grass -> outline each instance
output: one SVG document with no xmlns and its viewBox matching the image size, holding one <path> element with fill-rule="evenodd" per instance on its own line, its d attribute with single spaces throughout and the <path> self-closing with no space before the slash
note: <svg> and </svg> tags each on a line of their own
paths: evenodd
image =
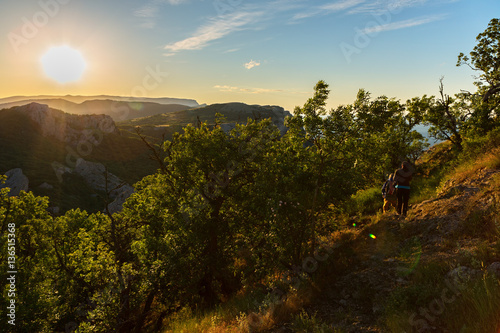
<svg viewBox="0 0 500 333">
<path fill-rule="evenodd" d="M 456 301 L 450 305 L 449 314 L 441 317 L 443 327 L 447 328 L 451 332 L 474 333 L 472 332 L 497 333 L 500 329 L 500 318 L 497 313 L 500 313 L 500 285 L 498 279 L 488 274 L 484 275 L 470 282 L 467 287 L 460 290 L 461 295 L 457 297 Z"/>
<path fill-rule="evenodd" d="M 323 322 L 318 318 L 316 314 L 308 314 L 304 309 L 294 317 L 292 321 L 291 328 L 294 332 L 315 333 L 340 333 L 345 332 L 340 329 L 336 329 L 329 325 Z"/>
</svg>

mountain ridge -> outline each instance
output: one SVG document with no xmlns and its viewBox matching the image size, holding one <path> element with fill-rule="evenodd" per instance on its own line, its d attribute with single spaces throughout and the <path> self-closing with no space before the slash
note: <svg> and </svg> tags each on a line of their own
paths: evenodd
<svg viewBox="0 0 500 333">
<path fill-rule="evenodd" d="M 165 97 L 142 97 L 124 96 L 102 95 L 92 95 L 88 96 L 84 95 L 46 95 L 24 96 L 21 95 L 17 96 L 13 96 L 0 98 L 0 107 L 3 104 L 29 100 L 34 101 L 42 99 L 63 99 L 75 103 L 81 103 L 88 100 L 110 100 L 130 102 L 152 102 L 160 104 L 180 104 L 192 107 L 195 107 L 200 105 L 196 100 L 192 99 L 175 98 Z"/>
<path fill-rule="evenodd" d="M 158 114 L 179 111 L 191 108 L 182 104 L 163 104 L 151 102 L 127 101 L 118 101 L 110 99 L 97 99 L 87 100 L 80 103 L 71 102 L 65 99 L 32 99 L 30 100 L 22 100 L 15 102 L 0 104 L 0 109 L 4 109 L 34 103 L 47 105 L 52 108 L 62 110 L 67 113 L 80 115 L 91 114 L 104 114 L 110 116 L 116 121 L 120 121 Z"/>
</svg>

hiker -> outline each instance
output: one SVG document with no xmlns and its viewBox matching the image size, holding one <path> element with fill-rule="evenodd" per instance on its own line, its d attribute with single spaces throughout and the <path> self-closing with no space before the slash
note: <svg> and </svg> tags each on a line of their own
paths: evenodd
<svg viewBox="0 0 500 333">
<path fill-rule="evenodd" d="M 394 174 L 390 174 L 389 178 L 387 179 L 382 188 L 382 195 L 384 199 L 383 210 L 384 214 L 385 213 L 389 210 L 391 205 L 395 208 L 397 208 L 397 198 L 394 178 Z"/>
<path fill-rule="evenodd" d="M 401 168 L 397 170 L 394 174 L 394 179 L 396 182 L 395 186 L 397 190 L 397 214 L 406 217 L 408 209 L 408 204 L 410 193 L 410 182 L 412 178 L 413 172 L 413 166 L 408 162 L 406 161 L 402 163 Z"/>
</svg>

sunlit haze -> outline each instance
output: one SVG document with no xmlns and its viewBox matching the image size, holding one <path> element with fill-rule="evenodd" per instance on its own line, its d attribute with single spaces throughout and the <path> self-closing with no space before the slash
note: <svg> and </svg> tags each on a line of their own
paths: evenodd
<svg viewBox="0 0 500 333">
<path fill-rule="evenodd" d="M 331 85 L 330 106 L 352 103 L 359 88 L 365 88 L 374 96 L 385 95 L 403 100 L 416 96 L 438 94 L 439 78 L 444 77 L 445 92 L 452 94 L 473 89 L 473 72 L 464 66 L 455 67 L 459 52 L 469 53 L 475 45 L 475 38 L 500 10 L 500 3 L 496 0 L 475 1 L 455 0 L 380 0 L 374 1 L 352 0 L 327 1 L 283 0 L 268 1 L 224 0 L 79 1 L 59 0 L 1 1 L 0 32 L 2 36 L 0 97 L 43 94 L 106 95 L 191 98 L 206 104 L 236 101 L 250 104 L 279 105 L 291 110 L 309 98 L 315 83 L 321 79 Z M 50 55 L 58 48 L 75 56 Z"/>
</svg>

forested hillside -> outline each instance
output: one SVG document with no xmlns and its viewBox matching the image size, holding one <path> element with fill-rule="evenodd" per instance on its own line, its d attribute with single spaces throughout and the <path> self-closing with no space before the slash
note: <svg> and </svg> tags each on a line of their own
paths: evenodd
<svg viewBox="0 0 500 333">
<path fill-rule="evenodd" d="M 326 81 L 316 83 L 313 96 L 286 118 L 284 135 L 270 119 L 250 120 L 226 132 L 221 125 L 224 115 L 218 115 L 214 124 L 189 125 L 161 144 L 149 143 L 158 171 L 139 180 L 120 212 L 89 213 L 77 208 L 57 217 L 47 213 L 48 199 L 28 192 L 9 198 L 7 189 L 0 190 L 0 248 L 0 261 L 11 264 L 0 303 L 3 309 L 14 306 L 16 329 L 25 332 L 233 332 L 295 331 L 300 332 L 447 332 L 498 332 L 500 304 L 498 270 L 500 259 L 499 193 L 500 99 L 500 20 L 493 19 L 469 56 L 459 54 L 459 64 L 466 64 L 478 70 L 477 91 L 448 96 L 443 81 L 435 83 L 437 97 L 424 95 L 403 101 L 385 96 L 374 97 L 362 88 L 353 103 L 326 110 L 330 90 Z M 405 219 L 392 212 L 381 214 L 380 188 L 387 176 L 404 161 L 410 161 L 415 167 L 410 213 Z M 430 126 L 430 134 L 446 142 L 428 151 L 425 138 L 414 128 L 421 123 Z"/>
</svg>

